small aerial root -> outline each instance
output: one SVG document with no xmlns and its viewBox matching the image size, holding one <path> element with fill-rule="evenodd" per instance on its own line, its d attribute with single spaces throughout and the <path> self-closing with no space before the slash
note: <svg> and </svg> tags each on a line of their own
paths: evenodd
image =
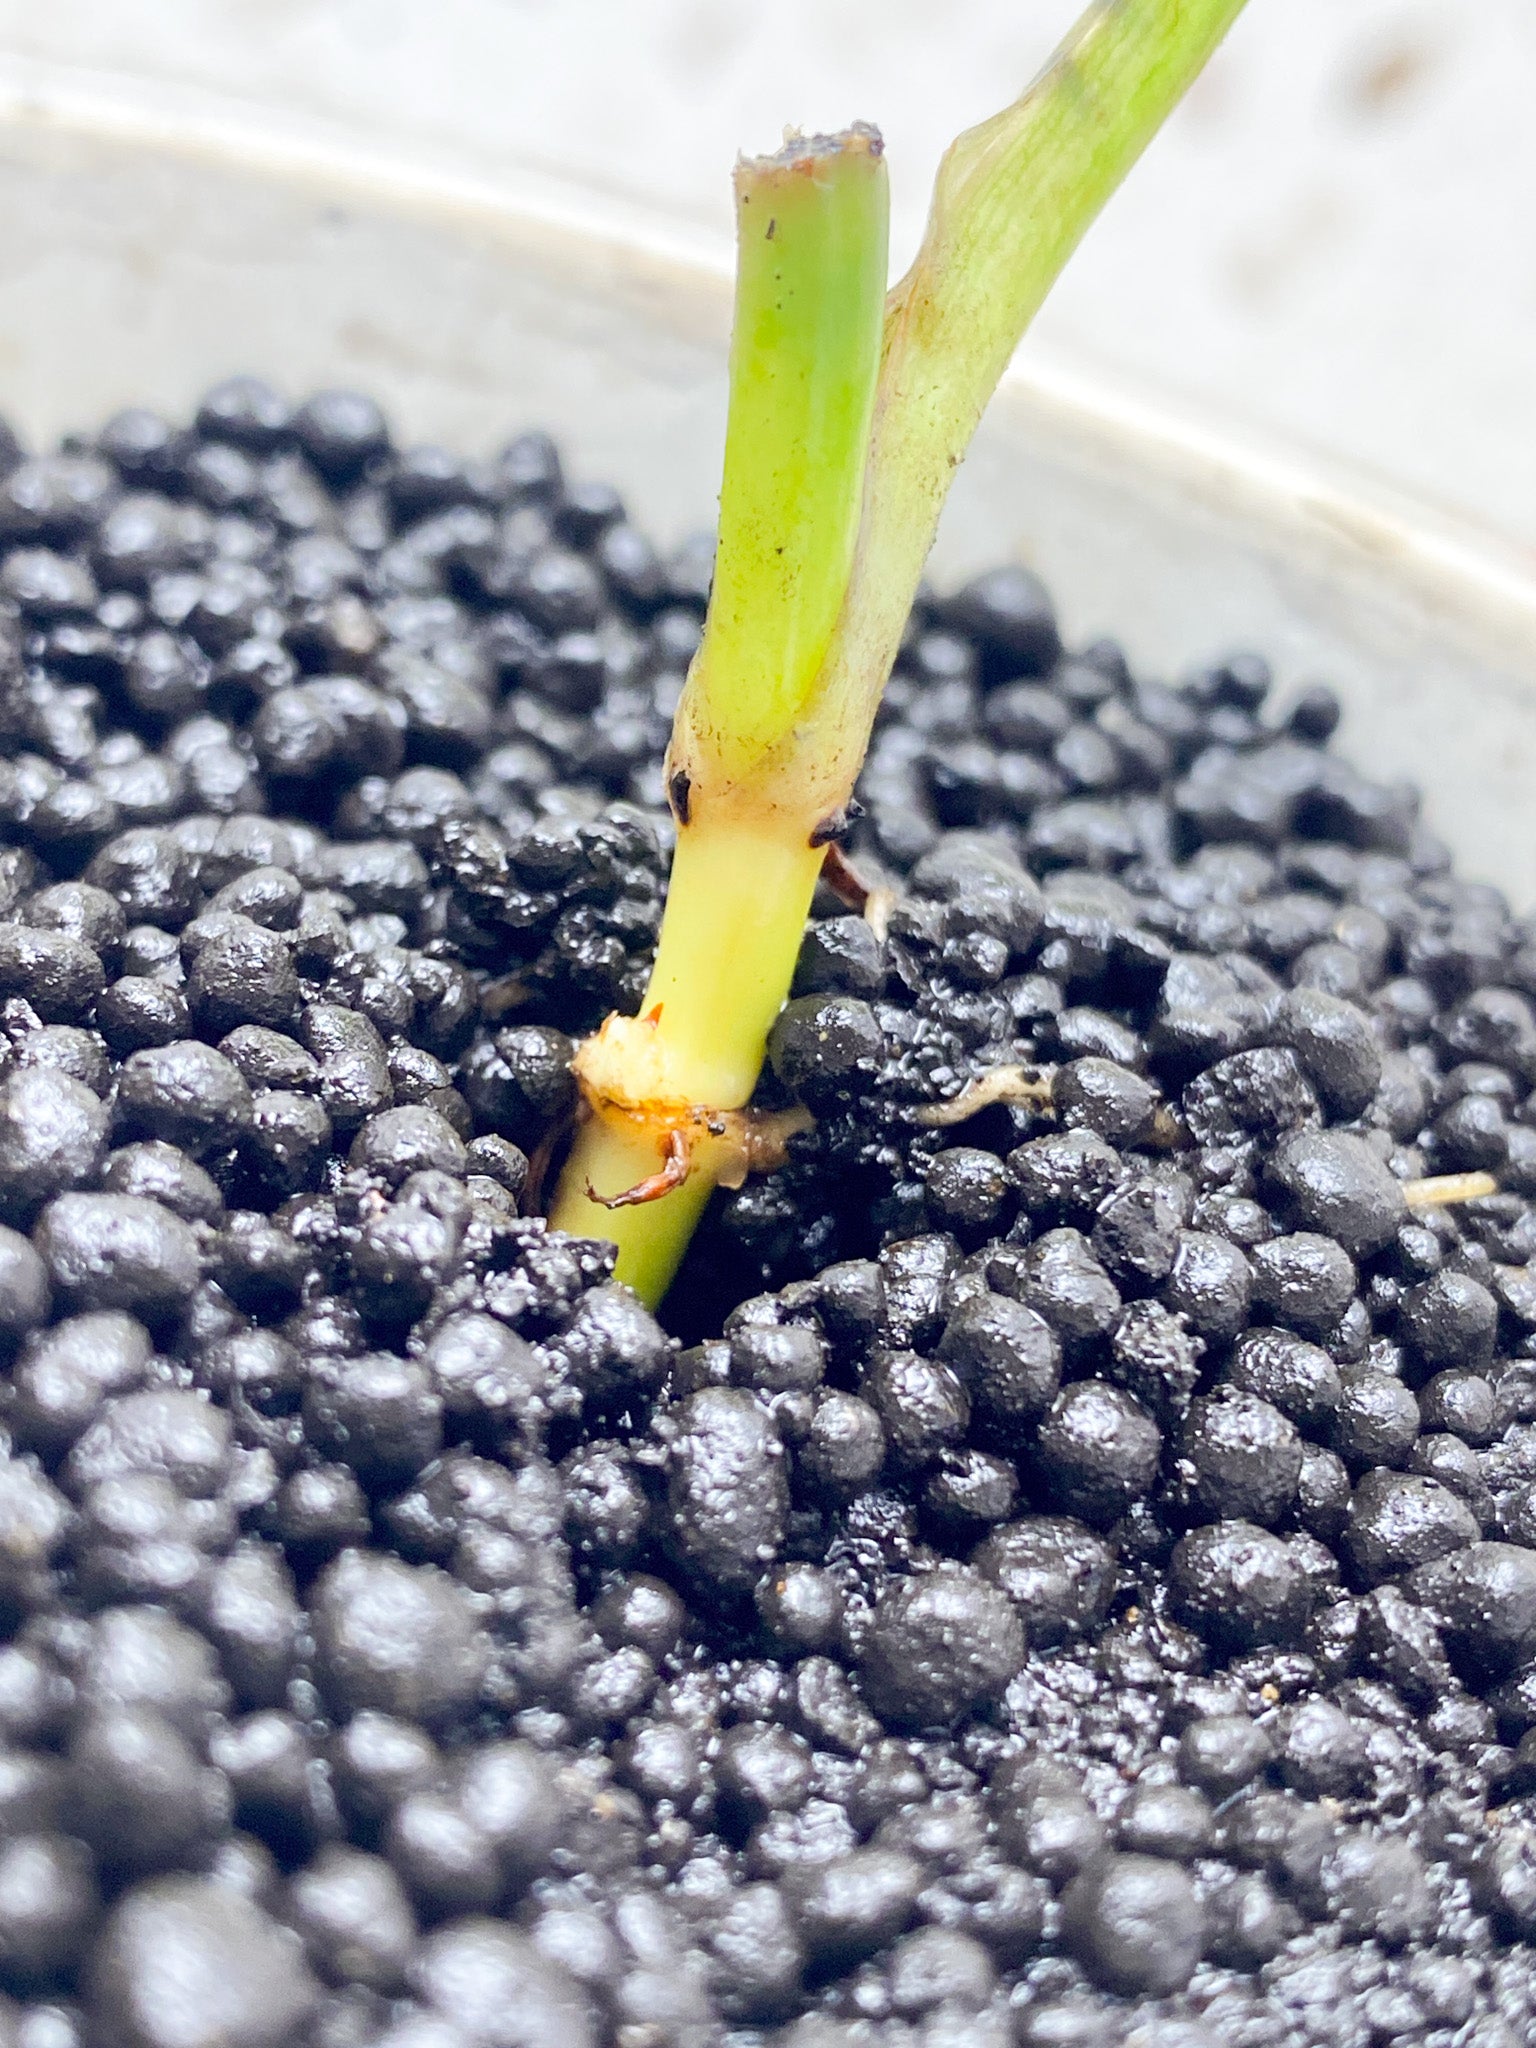
<svg viewBox="0 0 1536 2048">
<path fill-rule="evenodd" d="M 598 1193 L 589 1178 L 584 1184 L 588 1199 L 610 1210 L 644 1204 L 659 1199 L 685 1184 L 690 1173 L 690 1147 L 684 1132 L 678 1128 L 667 1132 L 663 1145 L 663 1162 L 661 1168 L 626 1190 L 607 1196 Z"/>
<path fill-rule="evenodd" d="M 1490 1196 L 1499 1192 L 1499 1184 L 1493 1175 L 1485 1171 L 1471 1171 L 1458 1173 L 1425 1177 L 1403 1183 L 1404 1197 L 1410 1209 L 1417 1210 L 1446 1206 Z"/>
<path fill-rule="evenodd" d="M 813 1129 L 816 1121 L 810 1111 L 797 1104 L 790 1108 L 774 1111 L 748 1109 L 724 1113 L 738 1165 L 732 1169 L 733 1178 L 722 1171 L 715 1173 L 718 1183 L 730 1189 L 739 1188 L 749 1174 L 762 1174 L 780 1170 L 788 1161 L 790 1140 Z"/>
<path fill-rule="evenodd" d="M 707 1167 L 715 1184 L 731 1189 L 739 1188 L 750 1174 L 776 1171 L 787 1162 L 789 1139 L 813 1127 L 811 1113 L 799 1107 L 778 1111 L 747 1109 L 720 1111 L 694 1106 L 681 1114 L 670 1105 L 651 1110 L 627 1108 L 618 1112 L 610 1103 L 602 1113 L 621 1119 L 633 1129 L 654 1131 L 661 1160 L 658 1170 L 618 1193 L 603 1196 L 587 1181 L 588 1199 L 608 1209 L 642 1205 L 662 1198 L 685 1185 L 694 1171 Z"/>
<path fill-rule="evenodd" d="M 948 1128 L 965 1122 L 996 1105 L 1033 1107 L 1046 1116 L 1055 1114 L 1054 1087 L 1055 1068 L 1018 1064 L 1005 1064 L 989 1069 L 972 1079 L 954 1098 L 922 1106 L 913 1112 L 913 1120 L 926 1128 Z M 1140 1143 L 1144 1148 L 1164 1151 L 1185 1149 L 1191 1142 L 1189 1132 L 1175 1113 L 1161 1103 L 1154 1110 L 1148 1131 Z"/>
<path fill-rule="evenodd" d="M 487 1019 L 494 1022 L 530 1001 L 533 993 L 517 975 L 509 974 L 487 983 L 481 991 L 481 1011 Z"/>
<path fill-rule="evenodd" d="M 915 1113 L 914 1120 L 927 1128 L 946 1128 L 969 1120 L 984 1110 L 995 1105 L 1033 1105 L 1049 1111 L 1053 1105 L 1053 1073 L 1021 1064 L 995 1066 L 973 1079 L 954 1098 L 922 1106 Z"/>
</svg>

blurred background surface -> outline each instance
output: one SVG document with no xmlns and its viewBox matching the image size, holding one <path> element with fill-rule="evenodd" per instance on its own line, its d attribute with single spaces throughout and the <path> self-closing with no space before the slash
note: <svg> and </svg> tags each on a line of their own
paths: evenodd
<svg viewBox="0 0 1536 2048">
<path fill-rule="evenodd" d="M 1536 548 L 1536 14 L 1531 0 L 1252 0 L 1227 44 L 1074 259 L 1025 348 L 1266 436 L 1317 447 Z M 885 129 L 892 169 L 897 261 L 913 248 L 944 141 L 1019 90 L 1078 9 L 1066 0 L 610 0 L 48 0 L 0 0 L 0 94 L 41 104 L 123 104 L 280 133 L 316 146 L 382 156 L 493 187 L 532 176 L 553 194 L 579 187 L 667 215 L 700 248 L 730 236 L 728 172 L 735 150 L 773 147 L 785 122 L 814 128 L 868 117 Z"/>
</svg>

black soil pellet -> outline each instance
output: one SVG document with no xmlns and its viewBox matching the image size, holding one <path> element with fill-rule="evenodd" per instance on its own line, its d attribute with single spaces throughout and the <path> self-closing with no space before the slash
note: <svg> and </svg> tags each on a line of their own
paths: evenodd
<svg viewBox="0 0 1536 2048">
<path fill-rule="evenodd" d="M 1170 684 L 1136 676 L 1112 642 L 1066 647 L 1039 580 L 1013 567 L 918 603 L 879 722 L 845 845 L 878 915 L 819 892 L 761 1093 L 814 1115 L 781 1170 L 717 1197 L 661 1318 L 612 1281 L 609 1248 L 549 1232 L 536 1209 L 574 1106 L 574 1045 L 645 989 L 671 841 L 662 752 L 710 586 L 708 537 L 665 554 L 538 432 L 482 458 L 401 445 L 365 394 L 286 395 L 236 376 L 178 423 L 139 408 L 36 456 L 0 432 L 0 2040 L 42 2048 L 1179 2048 L 1519 2048 L 1536 2015 L 1536 925 L 1453 872 L 1412 796 L 1329 753 L 1339 702 L 1322 683 L 1277 704 L 1263 659 L 1235 653 Z M 1447 1208 L 1411 1206 L 1407 1183 L 1482 1170 L 1500 1191 Z"/>
</svg>

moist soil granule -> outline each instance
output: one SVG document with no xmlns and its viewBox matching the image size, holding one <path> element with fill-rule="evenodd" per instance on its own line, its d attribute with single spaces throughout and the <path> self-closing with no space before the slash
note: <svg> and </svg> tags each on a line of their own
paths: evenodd
<svg viewBox="0 0 1536 2048">
<path fill-rule="evenodd" d="M 548 1232 L 537 1211 L 573 1112 L 572 1043 L 642 995 L 667 872 L 661 754 L 708 594 L 708 543 L 659 555 L 610 489 L 569 480 L 549 439 L 526 433 L 487 461 L 399 445 L 365 396 L 283 397 L 243 377 L 209 391 L 188 429 L 136 409 L 46 455 L 0 452 L 0 2044 L 58 2048 L 1523 2048 L 1536 2021 L 1536 928 L 1453 871 L 1414 797 L 1330 752 L 1339 704 L 1321 685 L 1277 708 L 1261 658 L 1225 658 L 1173 685 L 1132 674 L 1116 645 L 1063 646 L 1046 592 L 1017 566 L 920 599 L 883 707 L 841 861 L 820 891 L 759 1097 L 815 1116 L 782 1168 L 718 1198 L 659 1320 L 611 1279 L 612 1248 Z"/>
</svg>

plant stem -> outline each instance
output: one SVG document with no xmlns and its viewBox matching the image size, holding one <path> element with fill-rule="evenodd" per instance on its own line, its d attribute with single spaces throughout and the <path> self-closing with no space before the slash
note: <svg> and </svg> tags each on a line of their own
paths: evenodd
<svg viewBox="0 0 1536 2048">
<path fill-rule="evenodd" d="M 858 734 L 859 761 L 956 468 L 1022 334 L 1091 223 L 1199 72 L 1242 8 L 1243 0 L 1095 0 L 1019 100 L 956 139 L 941 162 L 922 244 L 912 266 L 890 295 L 860 539 L 844 606 L 817 694 L 817 740 L 847 745 L 846 734 Z"/>
<path fill-rule="evenodd" d="M 691 670 L 673 739 L 674 768 L 691 776 L 690 814 L 742 779 L 757 779 L 768 754 L 789 732 L 815 686 L 845 592 L 859 532 L 867 449 L 882 339 L 887 266 L 888 181 L 878 132 L 858 124 L 838 136 L 790 140 L 776 156 L 740 160 L 735 175 L 738 257 L 730 368 L 730 394 L 716 564 L 705 635 Z"/>
<path fill-rule="evenodd" d="M 707 627 L 677 713 L 667 767 L 679 843 L 643 1024 L 610 1019 L 598 1041 L 605 1094 L 583 1079 L 593 1116 L 578 1136 L 551 1218 L 558 1227 L 617 1240 L 618 1274 L 655 1302 L 671 1278 L 712 1184 L 707 1165 L 662 1198 L 614 1213 L 586 1193 L 617 1194 L 656 1173 L 669 1108 L 679 1122 L 690 1106 L 736 1109 L 750 1098 L 773 1019 L 789 990 L 820 858 L 815 838 L 849 800 L 949 484 L 1021 333 L 1086 229 L 1235 19 L 1243 0 L 1096 0 L 1022 98 L 953 143 L 941 166 L 922 248 L 881 313 L 887 199 L 877 137 L 859 128 L 738 166 L 738 271 L 719 551 Z"/>
<path fill-rule="evenodd" d="M 726 810 L 717 823 L 704 819 L 679 834 L 663 927 L 644 1007 L 662 1006 L 662 1026 L 675 1059 L 688 1073 L 691 1100 L 717 1107 L 735 1107 L 748 1101 L 757 1080 L 767 1036 L 783 1002 L 803 936 L 807 912 L 823 856 L 800 832 L 793 840 L 750 817 L 738 820 Z"/>
<path fill-rule="evenodd" d="M 684 828 L 679 834 L 661 937 L 642 1015 L 662 1009 L 657 1029 L 668 1077 L 656 1085 L 674 1092 L 680 1103 L 727 1108 L 747 1103 L 757 1081 L 767 1035 L 788 990 L 822 856 L 799 834 L 793 839 L 727 818 Z M 714 1183 L 702 1164 L 683 1188 L 643 1205 L 609 1210 L 588 1199 L 586 1185 L 607 1196 L 634 1186 L 658 1167 L 656 1136 L 595 1114 L 578 1135 L 552 1219 L 558 1227 L 609 1238 L 619 1246 L 618 1275 L 653 1303 L 665 1292 Z"/>
<path fill-rule="evenodd" d="M 747 1103 L 757 1080 L 768 1032 L 789 987 L 823 853 L 810 842 L 821 816 L 815 780 L 798 772 L 790 740 L 823 665 L 857 544 L 868 438 L 880 358 L 887 260 L 888 189 L 878 135 L 862 126 L 837 137 L 791 142 L 777 156 L 741 162 L 736 175 L 738 266 L 719 542 L 708 619 L 675 725 L 667 778 L 679 830 L 662 930 L 642 1015 L 656 1018 L 627 1099 L 636 1109 L 659 1100 L 729 1110 Z M 578 1135 L 551 1214 L 555 1226 L 617 1241 L 620 1275 L 653 1302 L 665 1291 L 713 1183 L 702 1166 L 685 1187 L 641 1206 L 615 1210 L 593 1203 L 586 1189 L 612 1196 L 642 1181 L 658 1167 L 656 1135 L 590 1101 L 593 1113 Z"/>
<path fill-rule="evenodd" d="M 653 1139 L 596 1115 L 580 1131 L 551 1216 L 552 1227 L 614 1242 L 619 1253 L 615 1273 L 653 1307 L 663 1298 L 715 1186 L 709 1174 L 696 1171 L 684 1186 L 652 1203 L 609 1210 L 592 1202 L 585 1193 L 587 1185 L 603 1193 L 634 1187 L 657 1168 L 658 1150 Z M 573 1171 L 580 1171 L 581 1182 L 573 1182 Z"/>
</svg>

